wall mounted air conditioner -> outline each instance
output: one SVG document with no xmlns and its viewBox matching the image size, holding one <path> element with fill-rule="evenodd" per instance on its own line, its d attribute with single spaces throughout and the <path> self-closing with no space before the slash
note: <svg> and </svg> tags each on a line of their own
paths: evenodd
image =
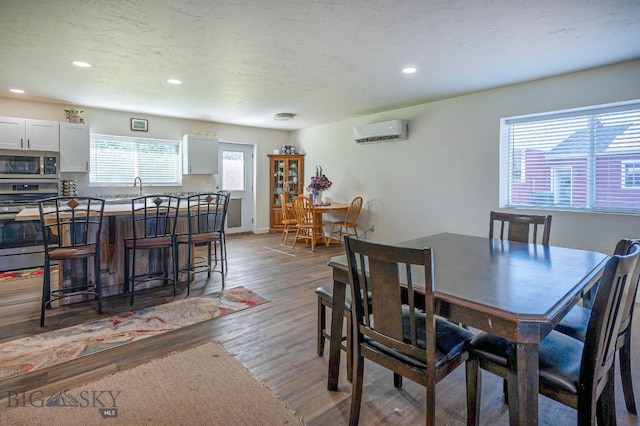
<svg viewBox="0 0 640 426">
<path fill-rule="evenodd" d="M 408 135 L 408 120 L 392 120 L 390 121 L 368 124 L 354 127 L 353 131 L 355 141 L 359 143 L 367 142 L 403 140 L 407 139 Z"/>
</svg>

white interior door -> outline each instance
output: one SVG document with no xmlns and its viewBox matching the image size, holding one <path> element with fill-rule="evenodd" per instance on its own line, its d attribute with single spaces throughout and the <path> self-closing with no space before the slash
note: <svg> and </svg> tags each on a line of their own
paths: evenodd
<svg viewBox="0 0 640 426">
<path fill-rule="evenodd" d="M 219 142 L 218 147 L 218 190 L 230 191 L 231 195 L 227 215 L 227 233 L 249 232 L 253 231 L 254 199 L 254 154 L 255 146 L 253 145 L 225 142 Z"/>
</svg>

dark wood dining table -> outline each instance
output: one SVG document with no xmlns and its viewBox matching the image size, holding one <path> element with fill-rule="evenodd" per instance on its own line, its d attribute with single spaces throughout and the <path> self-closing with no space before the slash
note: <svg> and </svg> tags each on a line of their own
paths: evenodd
<svg viewBox="0 0 640 426">
<path fill-rule="evenodd" d="M 434 262 L 436 309 L 439 314 L 451 320 L 504 338 L 517 343 L 513 361 L 518 385 L 518 404 L 516 416 L 510 416 L 512 424 L 536 425 L 538 418 L 538 344 L 580 299 L 583 292 L 593 286 L 599 277 L 609 256 L 598 252 L 552 246 L 522 243 L 448 233 L 444 233 L 399 243 L 395 245 L 416 248 L 433 248 Z M 334 284 L 331 330 L 342 330 L 345 291 L 349 282 L 346 255 L 331 258 L 328 264 L 332 267 Z M 328 389 L 334 391 L 338 389 L 341 333 L 332 333 L 329 356 Z"/>
</svg>

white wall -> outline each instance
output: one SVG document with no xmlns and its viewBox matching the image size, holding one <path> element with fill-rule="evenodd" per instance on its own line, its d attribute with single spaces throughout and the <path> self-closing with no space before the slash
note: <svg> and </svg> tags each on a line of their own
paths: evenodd
<svg viewBox="0 0 640 426">
<path fill-rule="evenodd" d="M 489 210 L 498 210 L 499 200 L 499 118 L 614 102 L 640 98 L 640 60 L 622 64 L 511 86 L 305 129 L 293 133 L 290 141 L 306 153 L 305 178 L 306 183 L 315 170 L 315 165 L 320 165 L 334 184 L 325 196 L 330 199 L 347 202 L 357 195 L 363 196 L 365 203 L 360 220 L 362 230 L 374 223 L 376 241 L 396 242 L 440 232 L 451 232 L 482 236 L 488 235 Z M 610 254 L 621 237 L 640 237 L 640 216 L 586 213 L 554 212 L 550 242 L 555 245 L 596 250 Z M 384 121 L 392 119 L 409 119 L 409 140 L 386 143 L 357 144 L 353 141 L 352 130 L 355 125 Z"/>
<path fill-rule="evenodd" d="M 85 108 L 80 105 L 73 105 L 26 101 L 18 99 L 0 97 L 0 116 L 16 117 L 57 121 L 65 121 L 64 108 L 75 107 L 86 110 L 82 115 L 93 133 L 180 140 L 184 134 L 200 132 L 211 132 L 217 135 L 221 141 L 252 144 L 256 146 L 255 171 L 256 182 L 255 201 L 256 211 L 254 225 L 256 230 L 268 230 L 269 226 L 269 190 L 269 163 L 266 155 L 288 143 L 290 131 L 283 131 L 175 118 L 93 108 Z M 173 187 L 153 187 L 154 192 L 169 192 L 211 190 L 215 184 L 214 178 L 194 175 L 184 176 L 182 189 Z M 124 188 L 89 188 L 88 174 L 74 174 L 63 174 L 62 179 L 78 179 L 78 191 L 82 194 L 110 194 L 135 192 L 132 187 Z M 149 123 L 149 132 L 136 132 L 130 130 L 130 118 L 138 118 L 147 119 Z"/>
</svg>

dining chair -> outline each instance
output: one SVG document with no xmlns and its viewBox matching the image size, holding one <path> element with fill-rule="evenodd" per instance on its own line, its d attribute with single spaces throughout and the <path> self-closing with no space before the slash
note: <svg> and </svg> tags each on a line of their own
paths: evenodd
<svg viewBox="0 0 640 426">
<path fill-rule="evenodd" d="M 466 360 L 468 356 L 463 346 L 474 334 L 435 315 L 433 256 L 431 248 L 417 249 L 379 244 L 346 236 L 344 241 L 348 264 L 353 316 L 352 326 L 354 370 L 349 425 L 358 425 L 362 397 L 364 364 L 365 358 L 393 371 L 395 375 L 408 378 L 426 387 L 426 425 L 435 425 L 435 385 Z M 416 303 L 418 297 L 424 298 L 424 310 L 418 309 L 421 303 Z M 424 289 L 419 285 L 416 276 L 424 276 Z M 370 293 L 371 305 L 362 299 Z M 418 296 L 415 289 L 424 295 Z"/>
<path fill-rule="evenodd" d="M 496 238 L 501 240 L 505 239 L 509 241 L 549 245 L 552 215 L 533 215 L 513 214 L 490 211 L 490 217 L 489 238 L 494 238 L 494 227 L 497 223 L 499 227 L 499 237 L 496 231 Z"/>
<path fill-rule="evenodd" d="M 295 228 L 297 222 L 295 218 L 291 213 L 286 201 L 284 194 L 279 194 L 279 199 L 281 208 L 282 220 L 281 222 L 283 227 L 282 238 L 283 243 L 287 246 L 288 240 L 288 236 L 290 231 Z"/>
<path fill-rule="evenodd" d="M 79 295 L 94 295 L 98 301 L 98 312 L 102 314 L 100 237 L 102 228 L 102 222 L 105 200 L 98 198 L 74 196 L 62 196 L 40 200 L 39 206 L 40 223 L 43 235 L 44 251 L 44 263 L 40 326 L 44 326 L 45 316 L 45 309 L 50 308 L 53 301 Z M 69 286 L 51 291 L 51 263 L 76 259 L 84 259 L 84 264 L 81 268 L 76 267 L 76 277 L 85 277 L 81 282 L 74 282 Z M 89 265 L 89 259 L 93 259 L 93 283 L 90 282 Z"/>
<path fill-rule="evenodd" d="M 224 235 L 223 230 L 226 217 L 229 196 L 225 193 L 201 193 L 192 195 L 186 198 L 187 208 L 187 232 L 176 234 L 176 247 L 177 251 L 176 258 L 179 258 L 180 246 L 186 246 L 187 254 L 187 264 L 183 267 L 178 267 L 178 272 L 187 274 L 187 295 L 190 295 L 190 285 L 195 274 L 202 272 L 207 272 L 207 277 L 211 276 L 212 271 L 221 272 L 222 288 L 224 290 L 226 268 L 225 263 L 226 257 L 224 253 Z M 198 245 L 207 245 L 207 255 L 196 263 L 195 250 Z M 212 266 L 212 243 L 214 250 L 214 254 L 217 254 L 217 246 L 220 246 L 221 257 L 219 261 L 216 255 Z M 220 269 L 216 271 L 215 267 L 220 263 Z"/>
<path fill-rule="evenodd" d="M 294 249 L 297 242 L 301 240 L 311 244 L 311 250 L 313 253 L 317 241 L 324 241 L 325 236 L 324 233 L 323 224 L 316 221 L 315 209 L 312 201 L 306 196 L 301 195 L 293 199 L 293 209 L 296 220 L 296 232 L 293 244 Z"/>
<path fill-rule="evenodd" d="M 637 415 L 632 379 L 631 364 L 631 338 L 632 322 L 640 273 L 640 261 L 632 274 L 629 286 L 629 295 L 621 311 L 622 320 L 617 340 L 618 356 L 622 386 L 627 411 L 632 414 Z M 592 310 L 584 306 L 575 305 L 554 329 L 559 332 L 584 342 L 587 335 L 589 320 Z M 616 246 L 614 255 L 623 255 L 628 253 L 632 250 L 634 245 L 640 244 L 639 240 L 622 239 Z"/>
<path fill-rule="evenodd" d="M 617 337 L 623 317 L 621 307 L 629 296 L 632 275 L 640 256 L 640 245 L 635 245 L 627 255 L 614 255 L 605 265 L 588 324 L 585 340 L 581 341 L 553 330 L 539 343 L 539 393 L 577 410 L 578 425 L 586 425 L 601 424 L 615 424 L 614 368 Z M 469 355 L 466 366 L 467 394 L 467 423 L 477 425 L 479 421 L 481 382 L 480 367 L 507 380 L 509 390 L 508 394 L 509 414 L 512 419 L 517 405 L 516 361 L 511 357 L 515 352 L 514 343 L 482 331 L 467 344 Z"/>
<path fill-rule="evenodd" d="M 131 297 L 130 302 L 132 306 L 134 301 L 135 286 L 159 280 L 163 281 L 166 286 L 171 280 L 174 288 L 174 296 L 177 295 L 178 267 L 178 261 L 175 236 L 179 210 L 180 198 L 176 196 L 166 195 L 147 195 L 131 199 L 132 222 L 131 237 L 124 238 L 125 293 L 130 291 Z M 158 271 L 153 262 L 145 262 L 140 255 L 140 250 L 161 250 L 163 262 L 162 270 Z M 140 268 L 146 272 L 139 272 L 137 267 L 139 260 L 142 264 Z M 170 268 L 169 258 L 173 260 Z"/>
<path fill-rule="evenodd" d="M 357 226 L 358 222 L 358 218 L 362 207 L 363 201 L 362 197 L 357 196 L 350 203 L 349 208 L 343 221 L 337 221 L 331 222 L 331 229 L 326 240 L 326 245 L 329 246 L 332 241 L 341 242 L 344 235 L 351 235 L 358 238 Z"/>
</svg>

